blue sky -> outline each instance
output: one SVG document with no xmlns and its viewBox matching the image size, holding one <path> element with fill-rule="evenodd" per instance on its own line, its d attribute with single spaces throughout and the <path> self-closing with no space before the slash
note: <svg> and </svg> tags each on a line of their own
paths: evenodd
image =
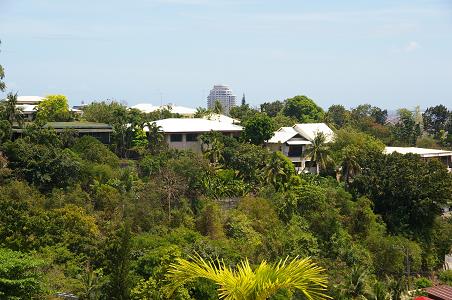
<svg viewBox="0 0 452 300">
<path fill-rule="evenodd" d="M 191 107 L 205 106 L 205 98 L 214 83 L 228 84 L 239 97 L 244 93 L 252 105 L 302 94 L 309 96 L 325 108 L 334 103 L 352 107 L 362 103 L 368 103 L 391 109 L 420 105 L 424 107 L 441 103 L 452 107 L 452 3 L 448 0 L 372 1 L 240 0 L 81 0 L 73 1 L 51 0 L 0 0 L 0 63 L 5 69 L 8 88 L 22 95 L 66 94 L 72 104 L 108 99 L 123 100 L 130 105 L 143 102 L 157 104 L 170 102 Z"/>
</svg>

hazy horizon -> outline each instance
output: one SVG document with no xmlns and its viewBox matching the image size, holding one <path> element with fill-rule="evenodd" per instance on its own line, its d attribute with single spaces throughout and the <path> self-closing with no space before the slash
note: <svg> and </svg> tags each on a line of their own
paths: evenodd
<svg viewBox="0 0 452 300">
<path fill-rule="evenodd" d="M 128 3 L 121 1 L 82 1 L 73 2 L 49 0 L 1 0 L 0 5 L 0 64 L 4 66 L 7 91 L 17 92 L 22 95 L 66 94 L 72 105 L 97 100 L 115 99 L 131 106 L 140 103 L 158 105 L 168 103 L 191 107 L 206 107 L 206 98 L 213 85 L 222 83 L 230 86 L 240 102 L 243 92 L 252 107 L 264 102 L 284 99 L 297 95 L 307 95 L 324 108 L 336 103 L 349 107 L 367 103 L 391 110 L 402 107 L 413 108 L 418 104 L 423 108 L 437 104 L 452 105 L 452 7 L 448 1 L 392 1 L 366 2 L 350 1 L 313 3 L 306 1 L 206 0 L 138 0 Z"/>
</svg>

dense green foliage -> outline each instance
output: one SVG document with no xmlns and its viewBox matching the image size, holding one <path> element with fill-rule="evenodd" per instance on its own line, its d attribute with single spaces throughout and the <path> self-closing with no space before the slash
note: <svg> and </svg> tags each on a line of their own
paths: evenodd
<svg viewBox="0 0 452 300">
<path fill-rule="evenodd" d="M 65 95 L 47 95 L 44 99 L 37 107 L 36 119 L 44 122 L 48 122 L 67 121 L 71 120 L 71 115 L 69 109 L 68 101 Z"/>
<path fill-rule="evenodd" d="M 166 110 L 145 114 L 116 102 L 96 102 L 84 108 L 84 120 L 112 124 L 114 131 L 111 145 L 105 145 L 92 137 L 81 137 L 69 131 L 59 134 L 37 122 L 25 126 L 23 135 L 12 140 L 11 132 L 14 112 L 1 110 L 0 131 L 0 289 L 0 299 L 40 298 L 60 292 L 72 293 L 83 299 L 168 299 L 171 290 L 173 299 L 218 299 L 217 285 L 209 280 L 192 278 L 170 290 L 167 276 L 170 267 L 197 255 L 205 261 L 220 258 L 228 269 L 235 269 L 247 259 L 253 272 L 265 260 L 272 266 L 283 258 L 307 257 L 323 268 L 328 280 L 326 293 L 335 299 L 399 299 L 407 288 L 426 284 L 425 280 L 413 280 L 416 275 L 429 276 L 441 268 L 445 255 L 451 251 L 452 220 L 441 216 L 441 206 L 452 200 L 452 176 L 440 162 L 423 160 L 415 155 L 383 155 L 384 143 L 404 145 L 432 142 L 447 147 L 450 124 L 442 107 L 428 110 L 424 114 L 400 112 L 400 124 L 386 124 L 387 112 L 366 104 L 350 110 L 338 105 L 332 107 L 325 113 L 310 98 L 298 96 L 288 100 L 264 103 L 260 112 L 245 104 L 230 111 L 231 116 L 240 118 L 245 128 L 243 137 L 237 139 L 212 132 L 201 135 L 202 153 L 169 149 L 159 128 L 150 122 L 157 119 L 177 116 Z M 277 125 L 292 126 L 295 122 L 326 121 L 335 128 L 336 137 L 333 143 L 326 143 L 325 137 L 317 136 L 312 147 L 305 154 L 318 163 L 318 174 L 298 174 L 289 159 L 280 152 L 271 152 L 263 145 Z M 270 299 L 306 299 L 301 292 L 288 286 L 277 291 Z M 438 279 L 450 283 L 450 273 L 443 272 Z M 0 107 L 11 105 L 9 96 Z M 146 125 L 149 129 L 148 135 L 142 130 Z"/>
<path fill-rule="evenodd" d="M 268 116 L 264 114 L 257 114 L 249 119 L 244 123 L 243 138 L 244 140 L 256 145 L 263 145 L 265 141 L 269 140 L 273 135 L 274 130 L 276 130 L 273 120 Z"/>
</svg>

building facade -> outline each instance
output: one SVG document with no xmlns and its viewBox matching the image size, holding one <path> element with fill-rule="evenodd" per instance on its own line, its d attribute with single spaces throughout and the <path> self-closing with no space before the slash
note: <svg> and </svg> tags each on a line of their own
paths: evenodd
<svg viewBox="0 0 452 300">
<path fill-rule="evenodd" d="M 101 142 L 105 144 L 111 144 L 111 136 L 113 132 L 112 126 L 107 124 L 102 123 L 88 122 L 49 122 L 42 127 L 54 129 L 57 134 L 63 133 L 67 131 L 72 131 L 79 137 L 87 136 L 91 136 L 95 138 Z M 21 137 L 26 129 L 16 124 L 13 127 L 13 140 Z"/>
<path fill-rule="evenodd" d="M 307 150 L 312 146 L 312 142 L 317 134 L 321 132 L 325 135 L 327 144 L 328 143 L 332 142 L 334 138 L 334 133 L 325 123 L 305 123 L 303 124 L 297 124 L 291 127 L 282 127 L 274 133 L 273 137 L 267 141 L 266 146 L 272 151 L 280 151 L 291 160 L 298 172 L 307 172 L 316 173 L 316 163 L 307 156 Z"/>
<path fill-rule="evenodd" d="M 214 120 L 210 120 L 199 118 L 170 118 L 168 119 L 158 120 L 153 122 L 164 135 L 165 141 L 170 148 L 182 150 L 191 150 L 194 152 L 202 152 L 202 144 L 200 137 L 202 134 L 214 131 L 215 132 L 219 132 L 227 136 L 236 137 L 240 136 L 242 130 L 241 126 L 231 123 Z M 143 129 L 148 133 L 149 129 L 147 126 Z"/>
<path fill-rule="evenodd" d="M 210 92 L 207 98 L 207 106 L 209 109 L 213 109 L 217 100 L 220 102 L 223 108 L 223 113 L 228 114 L 229 114 L 230 109 L 235 106 L 236 106 L 236 95 L 234 95 L 232 91 L 228 86 L 224 85 L 214 85 L 213 89 Z"/>
<path fill-rule="evenodd" d="M 26 121 L 32 121 L 37 111 L 36 109 L 40 102 L 41 102 L 45 99 L 44 98 L 39 96 L 18 96 L 17 99 L 17 107 L 22 110 L 23 119 Z"/>
</svg>

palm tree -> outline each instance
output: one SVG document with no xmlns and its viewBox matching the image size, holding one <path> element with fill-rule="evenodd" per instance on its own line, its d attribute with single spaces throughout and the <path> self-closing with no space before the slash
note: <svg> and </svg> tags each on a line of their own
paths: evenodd
<svg viewBox="0 0 452 300">
<path fill-rule="evenodd" d="M 224 146 L 222 142 L 218 139 L 213 139 L 212 144 L 211 142 L 210 146 L 205 152 L 206 157 L 208 158 L 213 165 L 217 165 L 223 158 L 222 153 Z"/>
<path fill-rule="evenodd" d="M 217 165 L 223 158 L 222 153 L 223 153 L 224 145 L 221 139 L 221 133 L 211 131 L 200 136 L 202 151 L 206 157 L 213 165 Z"/>
<path fill-rule="evenodd" d="M 8 93 L 6 100 L 2 101 L 1 105 L 2 107 L 1 112 L 2 110 L 3 118 L 10 122 L 12 126 L 14 122 L 18 123 L 20 127 L 23 125 L 23 113 L 22 109 L 17 106 L 18 105 L 17 100 L 17 93 L 13 94 L 12 93 Z"/>
<path fill-rule="evenodd" d="M 354 147 L 348 147 L 344 149 L 343 153 L 342 170 L 344 175 L 346 187 L 349 187 L 350 182 L 350 178 L 361 172 L 361 166 L 359 165 L 357 152 L 358 153 L 357 149 Z"/>
<path fill-rule="evenodd" d="M 291 164 L 290 169 L 287 168 L 287 164 L 283 157 L 282 159 L 281 156 L 282 156 L 281 152 L 273 152 L 268 163 L 267 164 L 264 169 L 264 177 L 267 183 L 272 184 L 276 190 L 280 190 L 281 188 L 285 188 L 286 185 L 289 184 L 290 177 L 294 174 L 292 165 Z"/>
<path fill-rule="evenodd" d="M 213 110 L 212 108 L 212 112 L 216 113 L 217 114 L 222 114 L 224 113 L 224 109 L 222 104 L 221 104 L 220 100 L 215 100 Z"/>
<path fill-rule="evenodd" d="M 94 270 L 88 265 L 85 269 L 85 272 L 78 276 L 78 281 L 80 288 L 80 293 L 81 299 L 92 300 L 96 300 L 100 298 L 101 289 L 105 281 L 103 278 L 102 269 Z"/>
<path fill-rule="evenodd" d="M 368 293 L 368 274 L 367 270 L 363 268 L 358 266 L 354 266 L 351 270 L 346 281 L 343 286 L 343 294 L 350 299 L 366 299 L 365 297 Z"/>
<path fill-rule="evenodd" d="M 238 264 L 236 270 L 234 270 L 226 266 L 223 260 L 207 261 L 198 256 L 190 261 L 178 258 L 176 263 L 170 265 L 169 271 L 166 278 L 171 282 L 168 288 L 171 295 L 176 288 L 200 278 L 208 279 L 214 282 L 218 285 L 219 298 L 229 300 L 262 300 L 267 299 L 282 289 L 291 290 L 289 291 L 297 290 L 303 294 L 306 299 L 314 300 L 321 299 L 330 299 L 325 293 L 327 282 L 327 276 L 323 273 L 324 269 L 316 265 L 310 258 L 300 259 L 296 258 L 289 262 L 287 258 L 275 264 L 269 264 L 263 260 L 256 269 L 252 269 L 247 259 Z"/>
<path fill-rule="evenodd" d="M 322 132 L 318 132 L 312 141 L 312 146 L 306 150 L 305 158 L 316 162 L 316 173 L 319 174 L 321 169 L 325 169 L 332 161 L 331 157 L 329 155 L 329 150 L 326 144 L 326 135 Z"/>
<path fill-rule="evenodd" d="M 148 128 L 148 135 L 147 133 L 148 142 L 148 146 L 151 152 L 152 153 L 156 153 L 159 148 L 160 150 L 159 146 L 163 144 L 164 140 L 165 137 L 161 126 L 159 126 L 152 122 L 149 122 L 144 125 Z"/>
</svg>

